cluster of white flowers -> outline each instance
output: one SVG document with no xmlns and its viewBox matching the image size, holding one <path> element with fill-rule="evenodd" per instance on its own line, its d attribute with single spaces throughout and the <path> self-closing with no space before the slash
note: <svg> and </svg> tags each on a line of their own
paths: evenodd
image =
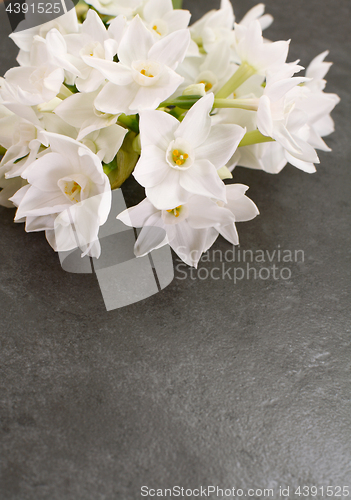
<svg viewBox="0 0 351 500">
<path fill-rule="evenodd" d="M 319 160 L 315 149 L 330 150 L 322 138 L 335 130 L 330 113 L 339 100 L 337 95 L 324 92 L 326 74 L 331 64 L 324 61 L 327 51 L 314 59 L 303 77 L 294 75 L 303 69 L 297 62 L 286 63 L 290 41 L 271 42 L 263 38 L 262 31 L 273 22 L 261 3 L 252 9 L 237 25 L 230 0 L 222 0 L 220 10 L 213 10 L 189 27 L 190 11 L 174 9 L 171 0 L 87 0 L 88 4 L 46 24 L 10 35 L 19 48 L 18 66 L 9 70 L 0 81 L 0 144 L 4 153 L 0 166 L 0 204 L 18 207 L 14 221 L 25 222 L 26 231 L 43 231 L 54 250 L 69 250 L 79 246 L 84 254 L 99 257 L 98 231 L 107 219 L 111 205 L 111 189 L 118 188 L 131 173 L 145 189 L 146 197 L 140 204 L 121 213 L 118 218 L 128 225 L 142 228 L 135 246 L 136 255 L 141 256 L 167 243 L 190 265 L 196 266 L 203 252 L 210 248 L 219 234 L 235 245 L 239 243 L 235 222 L 251 220 L 259 213 L 257 207 L 245 194 L 248 187 L 240 184 L 224 183 L 237 165 L 277 173 L 288 163 L 311 174 Z M 151 226 L 162 227 L 158 240 L 145 229 Z M 72 238 L 71 223 L 72 213 L 80 238 Z"/>
</svg>

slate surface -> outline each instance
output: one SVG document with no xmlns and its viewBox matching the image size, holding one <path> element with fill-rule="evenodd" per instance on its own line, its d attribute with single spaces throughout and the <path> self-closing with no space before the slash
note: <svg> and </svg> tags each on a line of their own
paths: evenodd
<svg viewBox="0 0 351 500">
<path fill-rule="evenodd" d="M 275 23 L 265 34 L 272 39 L 292 39 L 290 61 L 299 58 L 304 66 L 316 55 L 328 48 L 334 65 L 328 77 L 328 91 L 340 94 L 342 101 L 333 114 L 338 132 L 326 140 L 334 152 L 320 155 L 321 162 L 316 175 L 307 175 L 288 165 L 279 176 L 237 168 L 235 179 L 250 186 L 249 194 L 259 207 L 262 214 L 252 222 L 239 225 L 242 250 L 303 250 L 305 262 L 287 263 L 292 278 L 275 280 L 245 279 L 234 284 L 231 279 L 203 279 L 214 266 L 221 266 L 220 261 L 200 263 L 201 276 L 178 270 L 172 284 L 161 293 L 142 302 L 106 313 L 95 276 L 66 274 L 42 234 L 25 234 L 22 225 L 12 224 L 14 211 L 0 208 L 0 254 L 1 362 L 0 366 L 1 500 L 134 500 L 141 497 L 141 486 L 164 488 L 178 485 L 187 488 L 212 485 L 228 488 L 274 488 L 277 497 L 279 486 L 315 485 L 321 487 L 351 485 L 350 322 L 350 73 L 350 0 L 266 0 L 267 10 L 275 16 Z M 14 64 L 16 49 L 6 36 L 10 28 L 1 5 L 1 74 Z M 218 1 L 186 0 L 185 4 L 197 17 L 211 7 L 217 7 Z M 254 2 L 238 0 L 235 4 L 238 20 Z M 231 248 L 222 238 L 214 247 L 223 252 Z M 125 187 L 126 198 L 132 202 L 133 183 Z M 241 267 L 242 263 L 228 263 L 226 268 Z M 271 264 L 252 264 L 257 269 Z"/>
</svg>

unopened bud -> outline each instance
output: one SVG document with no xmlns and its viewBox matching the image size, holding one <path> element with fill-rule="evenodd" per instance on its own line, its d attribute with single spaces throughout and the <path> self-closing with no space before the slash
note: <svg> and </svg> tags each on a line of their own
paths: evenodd
<svg viewBox="0 0 351 500">
<path fill-rule="evenodd" d="M 233 177 L 232 173 L 229 170 L 227 166 L 224 166 L 217 170 L 217 172 L 221 180 L 228 179 L 232 179 Z"/>
<path fill-rule="evenodd" d="M 183 95 L 191 95 L 202 96 L 202 97 L 206 95 L 205 84 L 201 83 L 197 84 L 194 84 L 190 85 L 183 91 Z"/>
</svg>

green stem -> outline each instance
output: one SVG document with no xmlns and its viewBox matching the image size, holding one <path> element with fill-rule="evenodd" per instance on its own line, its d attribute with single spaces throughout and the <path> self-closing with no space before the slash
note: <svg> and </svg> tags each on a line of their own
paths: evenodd
<svg viewBox="0 0 351 500">
<path fill-rule="evenodd" d="M 242 147 L 260 143 L 270 142 L 274 142 L 275 141 L 272 137 L 264 136 L 259 130 L 255 130 L 246 133 L 243 138 L 238 147 Z"/>
<path fill-rule="evenodd" d="M 169 111 L 169 115 L 170 114 L 176 118 L 180 121 L 181 121 L 185 118 L 184 117 L 185 110 L 178 107 L 175 107 Z"/>
<path fill-rule="evenodd" d="M 214 103 L 214 108 L 237 108 L 252 111 L 257 111 L 258 107 L 259 100 L 257 99 L 233 99 L 215 98 Z"/>
<path fill-rule="evenodd" d="M 0 156 L 1 156 L 5 155 L 7 150 L 1 146 L 0 147 Z"/>
<path fill-rule="evenodd" d="M 231 94 L 256 72 L 255 69 L 246 63 L 242 63 L 236 71 L 223 87 L 219 90 L 215 97 L 218 98 L 227 98 Z"/>
<path fill-rule="evenodd" d="M 185 96 L 180 96 L 176 98 L 171 100 L 167 100 L 163 102 L 159 105 L 159 108 L 172 107 L 176 107 L 180 108 L 184 110 L 189 110 L 200 98 L 201 100 L 201 96 L 193 95 L 187 95 Z"/>
<path fill-rule="evenodd" d="M 182 6 L 183 0 L 172 0 L 174 9 L 182 9 Z"/>
<path fill-rule="evenodd" d="M 69 88 L 66 85 L 62 84 L 60 90 L 60 91 L 57 96 L 59 98 L 63 100 L 73 95 L 73 94 Z"/>
<path fill-rule="evenodd" d="M 139 134 L 139 124 L 138 122 L 137 115 L 129 115 L 121 114 L 118 118 L 118 123 L 131 131 L 132 131 L 137 134 Z"/>
</svg>

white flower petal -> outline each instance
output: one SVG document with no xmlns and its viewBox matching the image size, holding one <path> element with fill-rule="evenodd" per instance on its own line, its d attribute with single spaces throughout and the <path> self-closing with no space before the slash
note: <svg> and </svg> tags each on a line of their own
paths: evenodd
<svg viewBox="0 0 351 500">
<path fill-rule="evenodd" d="M 161 221 L 159 213 L 150 216 L 146 224 L 142 229 L 135 244 L 134 248 L 134 252 L 137 257 L 141 257 L 152 251 L 161 247 L 168 244 L 168 238 L 167 233 L 165 227 L 161 227 Z"/>
<path fill-rule="evenodd" d="M 66 209 L 69 204 L 66 197 L 62 193 L 61 191 L 51 192 L 45 192 L 33 186 L 30 186 L 23 199 L 17 211 L 15 220 L 17 220 L 27 216 L 43 216 L 51 214 L 59 213 Z"/>
<path fill-rule="evenodd" d="M 190 32 L 187 30 L 179 30 L 164 37 L 153 45 L 148 55 L 148 59 L 157 61 L 158 62 L 173 69 L 175 69 L 179 63 L 183 61 L 190 43 Z"/>
<path fill-rule="evenodd" d="M 44 215 L 46 216 L 34 217 L 27 217 L 26 220 L 25 228 L 26 232 L 37 232 L 45 230 L 49 230 L 54 229 L 54 226 L 55 216 L 51 215 Z"/>
<path fill-rule="evenodd" d="M 228 241 L 234 245 L 238 245 L 239 243 L 239 239 L 235 224 L 232 224 L 218 228 L 218 232 Z"/>
<path fill-rule="evenodd" d="M 293 156 L 287 151 L 285 151 L 285 156 L 288 162 L 290 163 L 294 166 L 307 173 L 314 173 L 316 172 L 316 168 L 314 164 L 310 162 L 304 161 Z"/>
<path fill-rule="evenodd" d="M 254 202 L 246 196 L 242 196 L 241 198 L 237 199 L 228 199 L 227 208 L 233 213 L 236 222 L 242 222 L 251 220 L 255 218 L 259 213 L 258 209 Z"/>
<path fill-rule="evenodd" d="M 259 101 L 259 105 L 257 113 L 257 126 L 261 133 L 266 136 L 270 137 L 273 132 L 273 120 L 271 110 L 271 106 L 270 99 L 264 94 Z"/>
<path fill-rule="evenodd" d="M 187 202 L 190 194 L 185 190 L 182 187 L 179 180 L 180 176 L 177 170 L 170 169 L 162 183 L 154 187 L 146 188 L 146 195 L 154 206 L 160 210 L 165 210 L 172 209 Z"/>
<path fill-rule="evenodd" d="M 173 11 L 173 7 L 172 0 L 148 0 L 145 5 L 143 11 L 143 17 L 148 23 L 156 19 L 161 19 L 168 13 Z"/>
<path fill-rule="evenodd" d="M 93 40 L 99 42 L 102 46 L 107 37 L 106 29 L 101 19 L 95 10 L 89 9 L 85 20 L 82 25 L 82 33 L 88 34 Z"/>
<path fill-rule="evenodd" d="M 138 162 L 134 170 L 133 175 L 138 182 L 144 187 L 151 187 L 156 186 L 163 182 L 163 181 L 169 172 L 169 167 L 166 161 L 165 156 L 166 156 L 165 152 L 156 146 L 151 145 L 143 148 L 141 157 Z"/>
<path fill-rule="evenodd" d="M 265 151 L 261 159 L 261 163 L 263 170 L 267 172 L 272 174 L 276 174 L 280 172 L 286 165 L 287 161 L 284 148 L 280 144 L 275 142 L 265 144 Z"/>
<path fill-rule="evenodd" d="M 207 239 L 208 229 L 195 229 L 189 226 L 186 220 L 172 227 L 175 227 L 176 235 L 170 243 L 171 247 L 184 262 L 190 266 L 197 267 L 199 261 L 203 252 L 206 248 L 208 241 Z"/>
<path fill-rule="evenodd" d="M 44 192 L 57 192 L 57 182 L 61 178 L 69 175 L 72 170 L 71 163 L 66 161 L 68 160 L 60 154 L 55 152 L 49 152 L 32 163 L 28 169 L 26 176 L 29 183 Z M 77 152 L 73 152 L 72 161 L 80 162 L 76 153 Z M 45 175 L 49 169 L 51 175 Z"/>
<path fill-rule="evenodd" d="M 146 198 L 141 202 L 135 206 L 125 210 L 118 215 L 117 219 L 122 221 L 126 225 L 132 227 L 143 227 L 151 216 L 159 212 L 159 217 L 162 218 L 159 210 L 154 207 L 148 198 Z"/>
<path fill-rule="evenodd" d="M 131 21 L 131 22 L 120 43 L 118 53 L 118 57 L 121 63 L 127 66 L 131 66 L 134 61 L 144 60 L 148 59 L 148 54 L 154 43 L 154 39 L 151 33 L 145 26 L 138 15 Z"/>
<path fill-rule="evenodd" d="M 122 127 L 118 125 L 112 125 L 101 130 L 95 142 L 99 149 L 99 153 L 103 152 L 102 160 L 106 163 L 110 163 L 113 159 L 121 147 L 125 137 L 128 131 Z"/>
<path fill-rule="evenodd" d="M 174 138 L 174 134 L 179 125 L 179 121 L 174 117 L 162 111 L 144 111 L 140 113 L 140 132 L 142 148 L 146 148 L 148 146 L 154 145 L 166 152 L 170 144 Z"/>
<path fill-rule="evenodd" d="M 82 124 L 92 120 L 93 110 L 93 103 L 95 98 L 98 94 L 98 92 L 94 92 L 90 93 L 77 93 L 69 97 L 64 100 L 55 108 L 54 113 L 70 125 L 77 128 L 81 128 Z"/>
<path fill-rule="evenodd" d="M 190 193 L 197 194 L 202 196 L 211 197 L 226 202 L 225 186 L 219 177 L 215 168 L 208 160 L 200 160 L 195 162 L 193 166 L 184 172 L 180 172 L 180 186 Z"/>
<path fill-rule="evenodd" d="M 118 47 L 120 43 L 123 36 L 124 31 L 126 27 L 126 19 L 123 15 L 119 15 L 112 20 L 111 21 L 108 28 L 108 35 L 117 43 L 117 47 Z"/>
<path fill-rule="evenodd" d="M 163 19 L 167 24 L 170 32 L 171 32 L 183 29 L 187 27 L 190 21 L 191 13 L 187 10 L 175 9 L 177 10 L 173 10 L 164 16 Z"/>
<path fill-rule="evenodd" d="M 165 68 L 163 75 L 155 85 L 151 86 L 139 86 L 138 91 L 133 101 L 130 105 L 130 110 L 137 112 L 151 109 L 153 110 L 157 108 L 161 102 L 168 98 L 172 94 L 173 94 L 178 87 L 183 82 L 183 78 L 168 68 Z"/>
<path fill-rule="evenodd" d="M 229 204 L 229 200 L 237 200 L 242 198 L 245 194 L 249 187 L 245 185 L 236 183 L 237 184 L 232 184 L 226 185 L 226 190 L 228 202 Z"/>
<path fill-rule="evenodd" d="M 123 113 L 127 114 L 131 114 L 129 108 L 134 99 L 140 87 L 135 83 L 125 86 L 118 86 L 108 82 L 96 98 L 94 104 L 97 109 L 105 113 L 115 114 L 119 114 Z"/>
<path fill-rule="evenodd" d="M 95 57 L 82 56 L 83 61 L 88 65 L 98 70 L 106 79 L 115 84 L 123 86 L 129 84 L 133 82 L 133 78 L 131 69 L 123 64 Z"/>
<path fill-rule="evenodd" d="M 324 61 L 325 57 L 329 54 L 329 51 L 327 50 L 315 57 L 307 68 L 306 71 L 306 77 L 311 78 L 315 80 L 321 80 L 325 77 L 329 70 L 332 65 L 332 63 Z"/>
<path fill-rule="evenodd" d="M 195 152 L 196 159 L 207 159 L 218 169 L 224 166 L 232 156 L 236 150 L 245 133 L 245 129 L 244 129 L 238 125 L 222 124 L 224 125 L 216 125 L 212 127 L 209 135 L 205 143 L 198 147 Z"/>
<path fill-rule="evenodd" d="M 189 213 L 187 220 L 190 226 L 194 228 L 201 229 L 212 227 L 218 225 L 226 225 L 235 222 L 235 217 L 229 209 L 220 206 L 215 202 L 208 198 L 194 195 L 190 198 L 187 205 L 189 208 Z"/>
<path fill-rule="evenodd" d="M 210 93 L 200 99 L 189 111 L 179 126 L 175 134 L 175 138 L 181 137 L 187 141 L 194 149 L 198 147 L 206 141 L 211 129 L 211 119 L 209 114 L 213 106 L 214 98 L 213 93 Z"/>
<path fill-rule="evenodd" d="M 88 78 L 84 79 L 78 77 L 75 82 L 77 89 L 82 93 L 86 93 L 95 92 L 105 81 L 105 77 L 96 69 L 92 68 L 90 72 Z"/>
</svg>

